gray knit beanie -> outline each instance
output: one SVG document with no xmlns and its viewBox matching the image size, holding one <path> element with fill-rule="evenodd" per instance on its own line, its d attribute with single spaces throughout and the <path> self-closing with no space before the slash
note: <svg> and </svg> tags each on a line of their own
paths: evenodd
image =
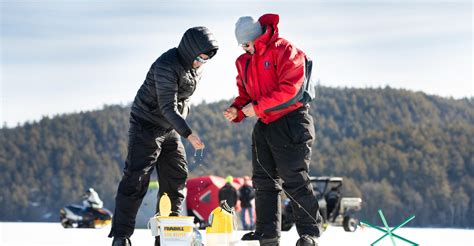
<svg viewBox="0 0 474 246">
<path fill-rule="evenodd" d="M 248 41 L 253 41 L 262 34 L 262 28 L 261 24 L 257 21 L 256 21 L 250 16 L 244 16 L 239 18 L 235 25 L 235 34 L 238 44 L 244 44 L 250 42 Z"/>
</svg>

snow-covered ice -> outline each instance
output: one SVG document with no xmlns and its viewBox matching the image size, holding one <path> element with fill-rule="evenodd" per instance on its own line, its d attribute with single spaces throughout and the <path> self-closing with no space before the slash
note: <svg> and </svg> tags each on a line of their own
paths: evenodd
<svg viewBox="0 0 474 246">
<path fill-rule="evenodd" d="M 58 223 L 28 223 L 0 222 L 0 246 L 81 246 L 85 245 L 90 246 L 98 246 L 111 245 L 111 239 L 107 237 L 110 227 L 106 227 L 101 229 L 65 229 Z M 422 245 L 431 246 L 474 246 L 474 230 L 458 229 L 416 228 L 400 228 L 394 232 L 400 236 Z M 329 227 L 320 239 L 320 245 L 325 246 L 362 245 L 367 246 L 384 234 L 371 228 L 360 228 L 354 233 L 345 232 L 341 227 Z M 150 231 L 145 229 L 137 229 L 131 239 L 134 246 L 150 246 L 154 245 L 154 239 L 151 235 Z M 298 237 L 294 227 L 288 232 L 282 232 L 281 246 L 294 245 Z M 377 244 L 377 246 L 393 245 L 390 239 L 387 236 L 384 240 Z M 231 245 L 258 245 L 258 243 L 249 244 L 236 240 L 236 243 Z M 234 233 L 234 238 L 237 239 L 246 231 L 238 231 Z M 397 246 L 410 245 L 402 241 L 395 240 Z M 202 230 L 203 236 L 205 240 L 205 234 Z"/>
</svg>

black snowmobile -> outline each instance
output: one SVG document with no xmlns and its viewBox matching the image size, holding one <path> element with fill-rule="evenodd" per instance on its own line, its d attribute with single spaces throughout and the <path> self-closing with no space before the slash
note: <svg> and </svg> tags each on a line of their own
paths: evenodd
<svg viewBox="0 0 474 246">
<path fill-rule="evenodd" d="M 111 224 L 112 218 L 112 213 L 108 209 L 102 208 L 96 208 L 88 207 L 77 205 L 69 205 L 60 209 L 60 219 L 61 225 L 65 228 L 100 228 L 105 226 Z"/>
</svg>

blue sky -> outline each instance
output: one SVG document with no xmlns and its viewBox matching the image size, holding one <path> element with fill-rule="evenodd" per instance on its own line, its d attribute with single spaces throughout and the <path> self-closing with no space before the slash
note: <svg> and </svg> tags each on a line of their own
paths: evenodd
<svg viewBox="0 0 474 246">
<path fill-rule="evenodd" d="M 177 45 L 186 28 L 203 24 L 214 32 L 221 48 L 215 58 L 205 66 L 203 78 L 192 100 L 193 103 L 208 102 L 231 98 L 236 95 L 234 60 L 242 52 L 235 40 L 233 32 L 235 23 L 239 16 L 250 15 L 257 18 L 264 13 L 276 13 L 280 15 L 280 35 L 292 42 L 315 60 L 317 64 L 315 76 L 319 77 L 322 85 L 338 87 L 381 87 L 388 86 L 456 98 L 474 96 L 472 38 L 472 19 L 473 7 L 471 1 L 349 1 L 107 1 L 10 1 L 0 0 L 1 16 L 0 123 L 6 122 L 9 127 L 27 121 L 39 120 L 42 116 L 76 112 L 101 108 L 105 104 L 124 104 L 132 101 L 152 62 L 165 51 Z"/>
</svg>

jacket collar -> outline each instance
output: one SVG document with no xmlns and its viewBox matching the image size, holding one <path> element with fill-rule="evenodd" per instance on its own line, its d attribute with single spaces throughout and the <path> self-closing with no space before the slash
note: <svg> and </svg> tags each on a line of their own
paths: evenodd
<svg viewBox="0 0 474 246">
<path fill-rule="evenodd" d="M 279 35 L 278 26 L 279 20 L 279 16 L 276 14 L 265 14 L 260 17 L 258 21 L 265 29 L 265 33 L 258 37 L 255 41 L 255 52 L 260 56 L 262 56 L 265 52 L 269 44 L 273 43 L 274 42 L 278 39 Z"/>
</svg>

